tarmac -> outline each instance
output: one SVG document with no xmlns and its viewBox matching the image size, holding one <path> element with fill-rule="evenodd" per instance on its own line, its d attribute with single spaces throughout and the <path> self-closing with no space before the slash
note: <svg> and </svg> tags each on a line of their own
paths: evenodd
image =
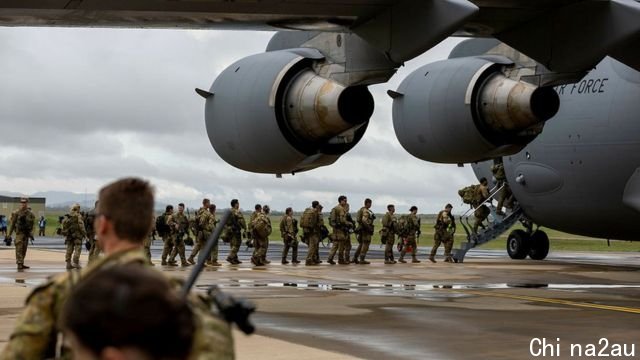
<svg viewBox="0 0 640 360">
<path fill-rule="evenodd" d="M 195 288 L 200 291 L 215 284 L 235 296 L 247 298 L 257 305 L 257 313 L 252 316 L 258 332 L 248 337 L 236 331 L 235 340 L 238 359 L 438 359 L 531 359 L 541 357 L 559 359 L 588 359 L 585 352 L 590 343 L 599 352 L 617 354 L 618 347 L 622 356 L 609 356 L 618 359 L 640 359 L 640 253 L 583 253 L 565 252 L 551 253 L 546 261 L 510 260 L 504 251 L 472 251 L 463 264 L 433 263 L 426 261 L 425 249 L 420 249 L 421 264 L 383 264 L 381 248 L 372 249 L 370 265 L 283 265 L 279 263 L 282 245 L 273 243 L 269 249 L 270 266 L 254 267 L 247 261 L 240 265 L 204 269 Z M 32 269 L 16 272 L 13 248 L 0 247 L 0 349 L 4 346 L 29 291 L 52 274 L 64 271 L 64 255 L 60 250 L 60 238 L 37 239 L 38 247 L 30 247 L 26 262 Z M 158 267 L 171 275 L 187 277 L 191 267 Z M 159 245 L 154 245 L 152 254 L 155 260 L 159 255 Z M 241 260 L 249 258 L 249 251 L 242 251 Z M 227 257 L 224 246 L 219 258 Z M 576 355 L 579 347 L 583 349 L 582 357 Z"/>
</svg>

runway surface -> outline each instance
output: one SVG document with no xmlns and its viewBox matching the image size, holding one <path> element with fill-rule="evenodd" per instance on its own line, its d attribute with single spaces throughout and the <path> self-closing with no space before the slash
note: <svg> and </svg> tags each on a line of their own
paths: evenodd
<svg viewBox="0 0 640 360">
<path fill-rule="evenodd" d="M 625 345 L 628 354 L 634 345 L 634 355 L 608 358 L 640 359 L 640 253 L 588 253 L 552 252 L 546 261 L 510 260 L 504 251 L 471 251 L 464 264 L 432 263 L 426 261 L 426 249 L 420 249 L 421 264 L 383 265 L 383 250 L 374 245 L 369 255 L 372 265 L 323 265 L 312 267 L 279 264 L 282 244 L 272 243 L 269 249 L 270 266 L 254 267 L 247 261 L 250 255 L 243 247 L 240 258 L 244 263 L 237 266 L 225 265 L 204 270 L 196 287 L 201 290 L 215 284 L 235 295 L 250 299 L 258 305 L 258 312 L 253 317 L 260 335 L 281 340 L 269 353 L 269 340 L 251 356 L 239 351 L 239 358 L 255 357 L 284 359 L 305 357 L 293 344 L 331 351 L 336 359 L 349 356 L 371 359 L 524 359 L 541 358 L 543 348 L 546 358 L 569 359 L 604 358 L 584 356 L 588 344 L 595 344 L 596 353 L 604 348 L 603 338 L 607 339 L 610 354 L 616 344 Z M 32 258 L 30 271 L 16 272 L 11 255 L 13 249 L 3 247 L 0 251 L 0 288 L 24 287 L 24 293 L 53 273 L 64 271 L 61 238 L 36 239 Z M 0 318 L 11 320 L 19 311 L 19 307 L 0 308 Z M 187 276 L 191 268 L 160 267 L 175 276 Z M 0 329 L 0 341 L 6 341 L 8 331 L 3 320 Z M 161 249 L 159 240 L 152 248 L 153 259 L 159 258 Z M 251 346 L 251 339 L 236 338 L 238 347 Z M 224 260 L 229 247 L 222 246 L 219 259 Z M 583 357 L 577 356 L 578 344 L 583 349 Z M 302 260 L 307 246 L 301 245 Z M 321 248 L 323 261 L 327 251 Z M 544 349 L 542 341 L 551 345 Z"/>
</svg>

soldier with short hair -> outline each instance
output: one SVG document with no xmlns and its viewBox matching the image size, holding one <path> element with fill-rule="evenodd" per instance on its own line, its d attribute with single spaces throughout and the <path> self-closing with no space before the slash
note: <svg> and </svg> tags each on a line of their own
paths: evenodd
<svg viewBox="0 0 640 360">
<path fill-rule="evenodd" d="M 84 223 L 87 235 L 88 240 L 90 245 L 89 251 L 88 262 L 90 264 L 98 259 L 100 253 L 100 249 L 95 239 L 94 223 L 95 219 L 97 213 L 98 201 L 95 201 L 94 208 L 87 212 L 85 216 Z"/>
<path fill-rule="evenodd" d="M 305 265 L 310 266 L 321 264 L 319 257 L 319 251 L 318 247 L 320 242 L 322 225 L 324 226 L 321 213 L 323 208 L 318 201 L 314 200 L 311 205 L 311 207 L 305 210 L 301 218 L 300 225 L 303 230 L 303 240 L 307 242 L 308 248 Z"/>
<path fill-rule="evenodd" d="M 328 257 L 328 263 L 335 266 L 334 257 L 337 251 L 339 259 L 338 264 L 346 264 L 350 263 L 343 258 L 345 242 L 347 241 L 347 233 L 349 228 L 353 227 L 353 223 L 347 221 L 346 212 L 347 196 L 341 195 L 338 199 L 338 203 L 332 210 L 330 214 L 330 225 L 332 226 L 333 230 L 332 236 L 333 244 Z"/>
<path fill-rule="evenodd" d="M 156 224 L 160 223 L 160 228 L 157 224 L 156 228 L 163 241 L 163 251 L 161 257 L 161 265 L 165 266 L 168 265 L 167 258 L 171 253 L 174 247 L 174 240 L 170 229 L 168 225 L 167 221 L 173 213 L 173 205 L 167 205 L 163 214 L 159 215 L 160 219 L 156 219 Z"/>
<path fill-rule="evenodd" d="M 187 260 L 190 264 L 195 264 L 195 258 L 201 249 L 203 248 L 207 238 L 204 233 L 204 227 L 209 225 L 209 218 L 211 214 L 209 210 L 210 200 L 205 197 L 202 201 L 202 207 L 196 212 L 195 219 L 192 223 L 195 225 L 194 236 L 196 237 L 195 244 L 192 250 L 191 254 Z M 208 232 L 211 233 L 216 224 L 213 224 Z"/>
<path fill-rule="evenodd" d="M 62 231 L 65 236 L 66 252 L 65 257 L 66 265 L 66 269 L 80 268 L 79 260 L 82 248 L 82 244 L 87 235 L 84 223 L 80 214 L 80 204 L 75 204 L 71 207 L 70 216 L 63 221 L 62 227 Z"/>
<path fill-rule="evenodd" d="M 82 271 L 67 272 L 56 275 L 34 289 L 27 298 L 25 308 L 17 320 L 14 330 L 0 355 L 0 360 L 31 359 L 47 359 L 51 358 L 70 359 L 72 354 L 64 330 L 61 312 L 73 289 L 83 284 L 91 285 L 91 277 L 101 271 L 123 266 L 145 266 L 147 262 L 141 248 L 143 240 L 149 234 L 153 212 L 153 189 L 146 181 L 135 178 L 125 178 L 103 187 L 99 193 L 98 215 L 95 224 L 97 238 L 106 255 Z M 191 342 L 189 359 L 218 359 L 229 360 L 234 358 L 233 340 L 229 324 L 211 313 L 212 301 L 200 294 L 187 297 L 190 307 L 194 313 L 195 325 L 195 333 L 189 337 Z M 131 294 L 126 291 L 114 291 L 121 300 Z M 174 280 L 172 289 L 177 292 L 180 284 Z M 120 311 L 129 311 L 126 307 L 120 307 Z M 136 314 L 130 314 L 130 319 L 136 319 Z"/>
<path fill-rule="evenodd" d="M 420 222 L 417 216 L 418 207 L 414 206 L 410 208 L 410 214 L 408 215 L 407 222 L 408 231 L 407 234 L 402 241 L 405 243 L 401 251 L 400 257 L 398 261 L 402 263 L 406 263 L 404 257 L 407 251 L 407 247 L 412 247 L 411 257 L 412 255 L 412 263 L 418 263 L 422 262 L 417 259 L 417 244 L 416 237 L 420 230 Z"/>
<path fill-rule="evenodd" d="M 259 266 L 266 265 L 270 263 L 266 258 L 268 246 L 268 237 L 272 231 L 271 223 L 269 217 L 270 209 L 268 205 L 264 205 L 261 212 L 258 213 L 251 223 L 250 227 L 253 234 L 252 234 L 254 249 L 251 261 L 254 265 Z"/>
<path fill-rule="evenodd" d="M 33 237 L 33 230 L 35 222 L 35 216 L 32 211 L 28 208 L 28 198 L 20 198 L 20 208 L 12 213 L 9 228 L 5 238 L 10 238 L 14 232 L 16 233 L 15 244 L 15 253 L 17 268 L 17 270 L 29 269 L 29 266 L 24 265 L 24 261 L 26 256 L 29 239 Z"/>
<path fill-rule="evenodd" d="M 429 256 L 429 260 L 434 263 L 436 262 L 435 257 L 437 250 L 441 243 L 443 243 L 445 248 L 444 254 L 445 256 L 445 262 L 453 262 L 451 254 L 453 243 L 453 237 L 456 229 L 455 220 L 451 212 L 452 208 L 452 204 L 447 204 L 444 209 L 439 212 L 436 219 L 434 238 L 434 245 Z"/>
<path fill-rule="evenodd" d="M 216 210 L 216 205 L 212 203 L 209 207 L 209 212 L 211 215 L 209 219 L 208 218 L 209 225 L 205 226 L 205 230 L 203 230 L 204 243 L 206 244 L 206 242 L 217 225 L 218 221 L 215 216 Z M 218 254 L 219 244 L 220 243 L 216 242 L 214 247 L 212 248 L 210 253 L 207 258 L 206 265 L 213 266 L 222 266 L 218 261 Z M 212 221 L 213 226 L 211 232 L 207 232 L 207 230 L 211 224 Z"/>
<path fill-rule="evenodd" d="M 382 221 L 382 229 L 380 230 L 381 240 L 382 243 L 385 244 L 385 264 L 395 264 L 396 262 L 394 259 L 393 251 L 393 247 L 395 242 L 396 228 L 397 220 L 394 214 L 395 212 L 395 207 L 392 203 L 387 206 L 387 213 L 383 216 Z"/>
<path fill-rule="evenodd" d="M 284 245 L 282 255 L 282 264 L 288 264 L 287 258 L 290 248 L 292 252 L 292 264 L 298 264 L 299 262 L 297 258 L 298 256 L 298 248 L 297 231 L 295 221 L 293 217 L 293 211 L 291 207 L 285 209 L 285 213 L 280 222 L 280 231 L 283 241 Z"/>
<path fill-rule="evenodd" d="M 189 236 L 189 221 L 187 217 L 184 213 L 185 205 L 181 202 L 178 206 L 178 212 L 169 216 L 167 220 L 167 224 L 170 228 L 174 243 L 174 246 L 167 264 L 174 266 L 178 266 L 175 260 L 176 256 L 180 257 L 182 267 L 186 267 L 192 265 L 186 261 L 185 237 Z"/>
<path fill-rule="evenodd" d="M 370 209 L 372 205 L 372 200 L 368 198 L 364 200 L 364 206 L 356 213 L 356 220 L 358 223 L 357 233 L 359 245 L 354 255 L 354 262 L 361 264 L 369 264 L 369 262 L 365 260 L 371 241 L 374 230 L 374 224 L 375 216 Z"/>
<path fill-rule="evenodd" d="M 227 261 L 233 265 L 241 264 L 242 262 L 238 259 L 238 255 L 242 240 L 242 232 L 247 230 L 246 222 L 241 212 L 239 202 L 237 199 L 233 199 L 230 204 L 231 206 L 231 212 L 230 217 L 225 227 L 225 232 L 231 247 L 227 260 Z"/>
</svg>

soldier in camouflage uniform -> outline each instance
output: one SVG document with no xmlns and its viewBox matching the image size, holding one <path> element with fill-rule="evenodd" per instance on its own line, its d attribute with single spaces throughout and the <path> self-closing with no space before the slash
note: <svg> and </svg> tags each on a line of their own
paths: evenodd
<svg viewBox="0 0 640 360">
<path fill-rule="evenodd" d="M 66 252 L 65 256 L 66 266 L 67 269 L 80 268 L 79 261 L 83 241 L 87 236 L 84 223 L 80 214 L 80 204 L 74 204 L 71 208 L 70 216 L 63 221 L 62 228 L 63 233 L 65 236 Z M 71 262 L 73 259 L 73 265 Z"/>
<path fill-rule="evenodd" d="M 382 220 L 382 224 L 383 228 L 380 230 L 381 240 L 382 243 L 385 244 L 385 264 L 395 264 L 396 262 L 394 259 L 393 248 L 395 241 L 396 229 L 397 225 L 397 220 L 394 214 L 395 212 L 395 207 L 392 203 L 387 206 L 387 213 L 383 216 Z"/>
<path fill-rule="evenodd" d="M 480 179 L 480 185 L 476 191 L 476 198 L 478 199 L 472 206 L 477 209 L 474 212 L 475 221 L 472 227 L 472 234 L 477 235 L 478 226 L 484 228 L 483 221 L 489 216 L 490 210 L 487 206 L 483 204 L 489 197 L 488 180 L 484 177 Z"/>
<path fill-rule="evenodd" d="M 143 240 L 143 250 L 146 258 L 147 258 L 149 265 L 154 266 L 156 265 L 152 262 L 150 246 L 151 247 L 153 240 L 153 227 L 149 232 L 148 236 Z"/>
<path fill-rule="evenodd" d="M 97 200 L 93 209 L 86 213 L 84 220 L 85 228 L 90 246 L 88 260 L 89 264 L 98 259 L 100 253 L 100 249 L 95 239 L 94 223 L 96 215 L 98 204 Z"/>
<path fill-rule="evenodd" d="M 355 231 L 355 227 L 350 227 L 346 233 L 346 239 L 344 245 L 342 256 L 345 262 L 349 263 L 351 258 L 350 252 L 352 248 L 351 237 L 352 233 Z M 350 205 L 348 202 L 345 207 L 346 216 L 347 222 L 356 225 L 350 213 Z"/>
<path fill-rule="evenodd" d="M 19 270 L 27 269 L 30 267 L 23 264 L 24 262 L 27 250 L 29 239 L 33 237 L 33 230 L 35 223 L 35 216 L 28 207 L 28 198 L 21 198 L 20 203 L 20 208 L 12 213 L 8 232 L 5 237 L 11 237 L 14 232 L 16 233 L 15 244 L 15 253 L 17 268 Z"/>
<path fill-rule="evenodd" d="M 453 262 L 451 255 L 451 252 L 453 244 L 453 237 L 456 229 L 455 220 L 451 212 L 452 208 L 452 204 L 447 204 L 444 209 L 439 212 L 436 219 L 434 238 L 434 245 L 429 256 L 429 260 L 434 263 L 436 262 L 435 257 L 437 250 L 441 243 L 443 243 L 445 248 L 445 262 Z"/>
<path fill-rule="evenodd" d="M 207 260 L 206 265 L 213 266 L 222 266 L 218 261 L 218 254 L 219 244 L 220 243 L 216 242 L 215 246 L 212 248 Z M 218 223 L 218 221 L 215 216 L 216 210 L 216 205 L 212 203 L 209 207 L 209 211 L 212 219 L 208 221 L 213 221 L 213 228 L 214 230 Z M 211 234 L 204 231 L 203 234 L 206 242 Z"/>
<path fill-rule="evenodd" d="M 414 206 L 410 208 L 410 213 L 408 217 L 408 235 L 401 241 L 404 241 L 404 245 L 401 252 L 400 257 L 398 261 L 402 263 L 407 263 L 404 259 L 406 252 L 407 247 L 412 247 L 412 263 L 421 263 L 417 258 L 417 244 L 416 237 L 420 230 L 420 222 L 417 216 L 418 207 Z"/>
<path fill-rule="evenodd" d="M 292 252 L 292 264 L 298 264 L 299 262 L 297 258 L 298 256 L 298 248 L 297 231 L 295 223 L 295 219 L 293 217 L 293 211 L 291 207 L 289 207 L 285 210 L 285 214 L 282 218 L 280 222 L 280 231 L 283 241 L 284 245 L 282 255 L 282 264 L 288 264 L 287 257 L 290 248 Z"/>
<path fill-rule="evenodd" d="M 190 266 L 186 259 L 185 238 L 189 236 L 189 221 L 184 212 L 185 207 L 183 203 L 179 203 L 178 206 L 178 212 L 170 216 L 167 220 L 167 224 L 171 230 L 171 235 L 174 242 L 174 247 L 171 253 L 168 263 L 171 266 L 178 266 L 175 260 L 176 256 L 180 257 L 182 267 Z"/>
<path fill-rule="evenodd" d="M 246 222 L 241 212 L 239 206 L 239 202 L 236 198 L 231 201 L 231 208 L 232 206 L 230 217 L 225 227 L 225 232 L 231 247 L 227 260 L 230 264 L 241 264 L 237 256 L 242 242 L 242 232 L 247 230 Z"/>
<path fill-rule="evenodd" d="M 208 237 L 205 238 L 203 228 L 210 214 L 209 209 L 210 204 L 210 200 L 205 197 L 202 201 L 203 206 L 196 212 L 196 216 L 193 222 L 195 226 L 195 232 L 194 236 L 196 237 L 195 244 L 193 248 L 190 256 L 187 260 L 190 264 L 195 264 L 195 258 L 199 252 L 204 246 L 205 242 Z M 209 232 L 209 233 L 213 231 L 213 226 Z"/>
<path fill-rule="evenodd" d="M 364 206 L 356 213 L 356 220 L 358 223 L 357 233 L 359 245 L 354 255 L 354 262 L 361 264 L 369 264 L 369 262 L 365 260 L 371 241 L 374 230 L 374 224 L 375 216 L 371 210 L 372 200 L 367 198 L 364 203 Z"/>
<path fill-rule="evenodd" d="M 168 265 L 166 259 L 171 253 L 173 249 L 174 245 L 174 240 L 171 235 L 171 231 L 166 224 L 167 224 L 167 221 L 173 213 L 173 205 L 167 205 L 164 213 L 158 216 L 164 218 L 165 229 L 156 228 L 162 238 L 163 242 L 163 251 L 161 257 L 161 265 Z"/>
<path fill-rule="evenodd" d="M 301 224 L 303 231 L 303 237 L 308 246 L 307 255 L 305 265 L 309 266 L 321 264 L 319 257 L 319 248 L 318 250 L 321 234 L 321 227 L 324 225 L 321 213 L 323 207 L 318 203 L 320 202 L 314 200 L 311 207 L 306 209 L 302 216 L 304 217 L 306 213 L 310 220 L 311 227 L 306 227 L 301 218 Z"/>
<path fill-rule="evenodd" d="M 61 311 L 74 286 L 79 282 L 102 270 L 124 265 L 135 265 L 144 266 L 147 262 L 141 248 L 142 241 L 148 234 L 153 211 L 153 195 L 151 186 L 143 180 L 132 178 L 117 181 L 101 189 L 99 195 L 99 215 L 96 221 L 96 234 L 106 255 L 81 272 L 67 272 L 56 275 L 33 290 L 27 298 L 25 308 L 17 320 L 14 330 L 0 356 L 0 360 L 33 359 L 71 359 L 71 352 L 61 324 Z M 210 300 L 193 294 L 188 299 L 196 320 L 190 360 L 213 359 L 234 359 L 233 339 L 229 325 L 210 312 L 211 305 Z M 175 290 L 179 291 L 179 282 L 173 281 Z"/>
<path fill-rule="evenodd" d="M 254 211 L 250 216 L 249 223 L 248 221 L 247 228 L 248 228 L 246 233 L 247 241 L 246 243 L 247 247 L 253 247 L 254 245 L 253 228 L 253 222 L 262 212 L 262 207 L 259 203 L 254 206 Z"/>
<path fill-rule="evenodd" d="M 349 264 L 349 262 L 342 258 L 344 251 L 345 241 L 346 243 L 348 230 L 354 224 L 347 221 L 346 212 L 347 196 L 341 195 L 338 199 L 339 203 L 332 210 L 330 214 L 330 224 L 333 229 L 332 237 L 333 239 L 333 244 L 328 257 L 328 263 L 332 265 L 336 265 L 333 259 L 337 251 L 339 258 L 339 264 Z"/>
<path fill-rule="evenodd" d="M 254 265 L 259 266 L 265 265 L 271 263 L 266 258 L 268 246 L 268 237 L 272 232 L 271 222 L 269 217 L 270 209 L 268 205 L 266 205 L 262 208 L 262 212 L 257 214 L 257 215 L 251 223 L 250 227 L 253 233 L 252 237 L 253 239 L 254 249 L 251 261 Z"/>
</svg>

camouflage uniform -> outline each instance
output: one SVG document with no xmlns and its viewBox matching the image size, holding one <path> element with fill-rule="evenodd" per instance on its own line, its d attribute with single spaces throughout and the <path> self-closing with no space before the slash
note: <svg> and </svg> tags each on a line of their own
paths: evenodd
<svg viewBox="0 0 640 360">
<path fill-rule="evenodd" d="M 407 236 L 404 239 L 400 240 L 405 242 L 400 255 L 399 262 L 405 263 L 404 258 L 405 253 L 408 246 L 412 247 L 412 262 L 417 263 L 421 262 L 417 258 L 417 246 L 416 235 L 420 230 L 420 222 L 416 214 L 410 213 L 408 216 L 408 223 L 409 231 Z"/>
<path fill-rule="evenodd" d="M 453 244 L 453 235 L 455 231 L 455 220 L 448 210 L 443 210 L 438 213 L 436 220 L 434 238 L 434 245 L 431 251 L 429 259 L 433 262 L 435 262 L 435 257 L 437 250 L 441 243 L 443 243 L 445 248 L 444 254 L 446 262 L 452 262 L 451 251 Z"/>
<path fill-rule="evenodd" d="M 321 263 L 319 256 L 319 246 L 321 235 L 321 227 L 324 225 L 322 215 L 318 209 L 311 208 L 307 208 L 304 212 L 311 211 L 314 217 L 315 215 L 315 220 L 311 221 L 315 226 L 311 228 L 303 228 L 303 236 L 307 243 L 308 247 L 307 255 L 305 265 L 316 265 Z"/>
<path fill-rule="evenodd" d="M 176 255 L 180 257 L 182 267 L 190 264 L 186 261 L 185 246 L 184 240 L 189 234 L 189 221 L 186 215 L 178 211 L 178 212 L 173 214 L 166 220 L 170 228 L 174 243 L 174 246 L 169 259 L 169 264 L 175 264 Z"/>
<path fill-rule="evenodd" d="M 339 258 L 339 264 L 349 264 L 342 257 L 344 253 L 344 248 L 347 237 L 348 228 L 354 225 L 347 221 L 346 212 L 344 208 L 339 204 L 332 209 L 330 216 L 332 222 L 333 232 L 332 236 L 333 240 L 333 244 L 329 254 L 328 261 L 331 264 L 335 264 L 333 259 L 337 251 Z"/>
<path fill-rule="evenodd" d="M 359 245 L 354 255 L 354 262 L 365 264 L 370 264 L 365 259 L 369 248 L 374 230 L 374 216 L 373 212 L 365 207 L 362 207 L 357 213 L 356 220 L 359 224 L 357 233 Z"/>
<path fill-rule="evenodd" d="M 196 216 L 196 221 L 200 230 L 196 236 L 196 244 L 190 256 L 190 261 L 192 261 L 199 252 L 205 246 L 206 242 L 215 228 L 217 222 L 214 214 L 207 208 L 203 207 L 198 212 Z M 218 247 L 216 246 L 207 257 L 207 264 L 212 265 L 217 264 L 218 251 Z"/>
<path fill-rule="evenodd" d="M 67 269 L 70 269 L 74 267 L 79 268 L 79 260 L 82 248 L 82 242 L 87 236 L 84 223 L 79 212 L 79 208 L 74 207 L 71 212 L 69 217 L 64 220 L 62 225 L 63 233 L 65 236 L 66 251 L 65 258 Z M 73 259 L 73 265 L 70 263 Z"/>
<path fill-rule="evenodd" d="M 16 262 L 18 269 L 29 268 L 24 266 L 24 261 L 26 254 L 29 240 L 33 235 L 33 230 L 35 222 L 35 215 L 27 208 L 17 210 L 12 213 L 8 232 L 6 236 L 10 237 L 15 231 L 16 235 L 15 240 L 15 252 Z"/>
<path fill-rule="evenodd" d="M 280 222 L 280 231 L 283 241 L 284 245 L 282 255 L 282 264 L 288 264 L 287 257 L 290 248 L 292 251 L 292 263 L 296 264 L 300 262 L 297 259 L 298 253 L 298 249 L 297 230 L 294 225 L 294 220 L 292 216 L 288 215 L 284 215 Z"/>
<path fill-rule="evenodd" d="M 172 251 L 174 246 L 174 239 L 172 235 L 172 231 L 169 230 L 162 234 L 163 246 L 163 251 L 161 257 L 161 265 L 167 265 L 166 259 Z M 164 217 L 164 221 L 168 224 L 167 220 L 171 217 L 171 212 L 166 212 L 159 216 Z M 158 231 L 162 231 L 161 229 Z"/>
<path fill-rule="evenodd" d="M 71 350 L 64 345 L 60 315 L 65 302 L 75 284 L 79 281 L 102 269 L 112 267 L 138 263 L 142 265 L 147 262 L 141 249 L 132 249 L 119 252 L 99 259 L 90 267 L 81 272 L 76 271 L 59 274 L 51 278 L 45 283 L 35 288 L 26 301 L 26 306 L 16 323 L 14 330 L 7 344 L 0 355 L 0 360 L 35 359 L 55 358 L 60 359 L 71 359 Z M 196 330 L 193 341 L 190 360 L 203 359 L 234 359 L 233 341 L 229 325 L 217 317 L 211 314 L 209 300 L 193 294 L 189 299 L 196 323 Z M 180 285 L 178 281 L 172 281 L 177 291 Z M 56 357 L 57 351 L 61 351 L 61 357 Z"/>
<path fill-rule="evenodd" d="M 351 257 L 350 253 L 352 248 L 351 237 L 352 231 L 353 233 L 355 228 L 351 227 L 347 230 L 346 234 L 346 238 L 344 242 L 344 246 L 342 256 L 345 262 L 349 263 L 351 258 Z M 345 209 L 346 213 L 346 217 L 348 223 L 354 224 L 355 223 L 349 212 L 349 205 L 348 202 Z M 353 261 L 356 262 L 357 264 L 357 261 Z"/>
<path fill-rule="evenodd" d="M 232 209 L 229 220 L 226 225 L 225 231 L 229 240 L 231 249 L 226 260 L 232 264 L 240 264 L 237 254 L 238 254 L 242 241 L 242 231 L 246 231 L 247 226 L 244 217 L 239 209 Z"/>
<path fill-rule="evenodd" d="M 88 260 L 89 264 L 98 259 L 100 253 L 100 249 L 95 238 L 94 222 L 96 217 L 97 211 L 95 207 L 85 215 L 84 222 L 88 240 L 91 246 L 90 245 Z"/>
<path fill-rule="evenodd" d="M 266 258 L 268 243 L 268 236 L 271 234 L 272 230 L 270 219 L 268 215 L 264 213 L 258 213 L 257 215 L 251 223 L 250 227 L 253 233 L 252 233 L 254 249 L 253 254 L 251 260 L 253 264 L 259 266 L 268 264 Z M 262 236 L 257 229 L 262 228 L 260 227 L 265 227 L 264 233 L 268 235 Z"/>
<path fill-rule="evenodd" d="M 472 233 L 477 235 L 477 230 L 479 226 L 483 227 L 482 222 L 490 215 L 490 209 L 486 205 L 478 206 L 483 203 L 489 197 L 489 193 L 487 185 L 480 184 L 480 185 L 477 189 L 477 198 L 479 199 L 479 203 L 472 205 L 475 207 L 480 206 L 474 211 L 475 221 L 472 228 Z"/>
<path fill-rule="evenodd" d="M 387 212 L 382 219 L 382 224 L 383 228 L 380 230 L 381 240 L 385 245 L 385 264 L 391 264 L 395 263 L 393 252 L 393 248 L 395 241 L 395 232 L 397 219 L 393 213 Z"/>
</svg>

